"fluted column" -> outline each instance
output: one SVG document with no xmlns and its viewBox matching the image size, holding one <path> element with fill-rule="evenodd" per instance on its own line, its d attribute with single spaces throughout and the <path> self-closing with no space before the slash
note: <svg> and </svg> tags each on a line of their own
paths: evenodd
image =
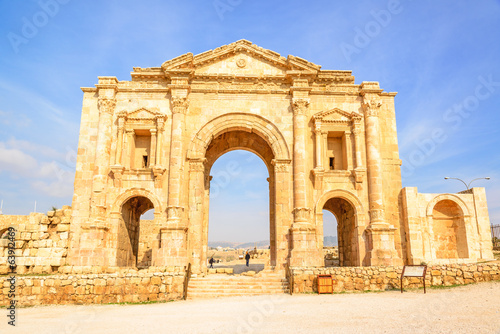
<svg viewBox="0 0 500 334">
<path fill-rule="evenodd" d="M 191 251 L 187 253 L 191 255 L 192 271 L 195 273 L 206 272 L 207 267 L 206 263 L 208 247 L 208 240 L 205 240 L 208 235 L 208 222 L 204 222 L 204 209 L 203 204 L 205 197 L 205 165 L 206 159 L 203 158 L 199 159 L 193 159 L 189 161 L 189 240 L 188 249 Z"/>
<path fill-rule="evenodd" d="M 365 98 L 363 105 L 365 116 L 366 150 L 368 174 L 368 186 L 369 208 L 370 222 L 372 226 L 383 224 L 385 224 L 385 219 L 383 195 L 382 172 L 382 163 L 380 151 L 380 145 L 379 132 L 380 134 L 378 113 L 382 103 L 378 100 Z"/>
<path fill-rule="evenodd" d="M 379 94 L 382 90 L 378 88 L 378 83 L 372 83 L 368 82 L 362 84 L 363 106 L 365 122 L 366 158 L 367 162 L 368 182 L 368 192 L 370 224 L 367 229 L 368 243 L 370 249 L 367 253 L 370 265 L 376 266 L 387 265 L 401 265 L 403 262 L 396 251 L 394 242 L 395 238 L 394 234 L 396 229 L 387 223 L 385 216 L 383 174 L 383 170 L 380 143 L 380 133 L 379 114 L 382 104 L 381 98 Z"/>
<path fill-rule="evenodd" d="M 158 131 L 157 136 L 156 155 L 156 164 L 161 167 L 162 161 L 161 157 L 163 152 L 161 151 L 162 146 L 162 137 L 164 126 L 164 118 L 162 117 L 157 117 L 157 129 Z"/>
<path fill-rule="evenodd" d="M 172 122 L 170 154 L 169 173 L 168 196 L 167 219 L 168 222 L 180 222 L 184 209 L 181 205 L 181 179 L 184 162 L 183 149 L 183 132 L 185 124 L 185 116 L 188 106 L 188 99 L 185 97 L 172 97 L 171 101 L 172 105 Z"/>
<path fill-rule="evenodd" d="M 294 223 L 307 223 L 309 219 L 310 208 L 307 207 L 307 192 L 306 153 L 306 141 L 307 119 L 307 112 L 309 104 L 309 99 L 294 98 L 292 102 L 293 114 L 293 131 L 294 135 L 293 150 L 293 169 L 294 211 Z"/>
<path fill-rule="evenodd" d="M 99 114 L 98 133 L 96 149 L 95 172 L 93 179 L 92 192 L 92 204 L 91 211 L 95 222 L 104 222 L 104 218 L 106 205 L 105 200 L 105 188 L 110 166 L 110 161 L 111 139 L 112 119 L 117 101 L 114 98 L 104 97 L 98 99 Z"/>
<path fill-rule="evenodd" d="M 150 151 L 150 158 L 149 167 L 153 168 L 156 164 L 156 150 L 157 134 L 157 130 L 155 129 L 150 129 L 151 136 Z"/>
<path fill-rule="evenodd" d="M 124 117 L 119 117 L 118 120 L 118 126 L 117 145 L 115 159 L 115 164 L 118 165 L 122 165 L 121 159 L 122 157 L 123 134 L 124 132 L 124 124 L 125 120 Z"/>
<path fill-rule="evenodd" d="M 316 156 L 315 165 L 315 169 L 321 170 L 324 169 L 323 166 L 323 156 L 322 151 L 323 153 L 322 144 L 322 138 L 321 121 L 315 121 L 315 132 L 314 130 L 315 136 Z"/>
<path fill-rule="evenodd" d="M 134 151 L 134 147 L 135 131 L 132 129 L 128 129 L 126 130 L 127 144 L 127 160 L 125 163 L 125 167 L 129 169 L 133 168 L 134 162 L 133 163 Z"/>
<path fill-rule="evenodd" d="M 354 136 L 355 156 L 355 168 L 358 169 L 363 168 L 362 162 L 361 141 L 361 122 L 362 118 L 360 116 L 358 117 L 354 117 L 353 120 L 353 132 Z"/>
</svg>

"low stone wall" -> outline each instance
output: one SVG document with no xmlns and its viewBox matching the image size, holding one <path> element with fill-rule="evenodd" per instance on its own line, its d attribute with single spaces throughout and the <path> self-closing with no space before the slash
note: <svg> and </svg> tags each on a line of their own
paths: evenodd
<svg viewBox="0 0 500 334">
<path fill-rule="evenodd" d="M 66 259 L 69 242 L 69 235 L 70 223 L 72 211 L 70 206 L 63 206 L 63 208 L 55 211 L 49 211 L 47 215 L 40 213 L 32 213 L 27 216 L 0 216 L 0 231 L 3 231 L 10 226 L 14 227 L 16 231 L 15 242 L 15 253 L 17 269 L 17 273 L 21 274 L 26 273 L 48 273 L 57 272 L 58 268 L 66 264 Z M 9 270 L 7 265 L 8 247 L 8 239 L 0 239 L 0 274 L 6 274 Z"/>
<path fill-rule="evenodd" d="M 403 267 L 399 266 L 397 267 L 346 267 L 324 268 L 291 268 L 289 275 L 292 280 L 293 293 L 306 293 L 317 292 L 317 276 L 320 274 L 332 274 L 333 288 L 334 292 L 353 291 L 381 291 L 400 288 L 400 279 Z M 500 280 L 500 264 L 497 262 L 489 264 L 473 264 L 428 266 L 426 276 L 426 286 L 448 286 L 458 284 L 460 285 L 493 280 Z M 405 288 L 412 288 L 423 287 L 422 279 L 414 277 L 404 277 L 403 284 Z"/>
<path fill-rule="evenodd" d="M 73 275 L 27 276 L 17 276 L 15 281 L 16 291 L 15 295 L 16 307 L 55 304 L 97 304 L 131 302 L 160 301 L 182 299 L 185 275 L 184 271 L 168 272 L 159 272 L 153 273 L 140 271 L 132 273 L 96 274 Z M 6 306 L 10 304 L 9 291 L 11 285 L 10 276 L 1 276 L 0 284 L 3 288 L 0 297 L 0 306 Z"/>
</svg>

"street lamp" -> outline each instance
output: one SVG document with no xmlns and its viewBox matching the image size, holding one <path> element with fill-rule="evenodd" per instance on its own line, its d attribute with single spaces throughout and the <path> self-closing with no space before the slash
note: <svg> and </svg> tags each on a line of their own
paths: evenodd
<svg viewBox="0 0 500 334">
<path fill-rule="evenodd" d="M 474 179 L 468 183 L 468 184 L 461 179 L 457 178 L 449 177 L 444 177 L 444 179 L 453 179 L 461 181 L 466 187 L 468 191 L 470 188 L 471 183 L 477 180 L 483 179 L 488 180 L 490 180 L 490 177 L 486 177 L 478 178 Z"/>
</svg>

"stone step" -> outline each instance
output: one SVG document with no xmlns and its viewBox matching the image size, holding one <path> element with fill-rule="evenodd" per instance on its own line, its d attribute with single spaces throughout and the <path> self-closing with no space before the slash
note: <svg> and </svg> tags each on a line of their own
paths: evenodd
<svg viewBox="0 0 500 334">
<path fill-rule="evenodd" d="M 213 275 L 191 278 L 188 286 L 188 298 L 212 298 L 217 297 L 240 296 L 275 294 L 289 293 L 289 282 L 281 275 L 271 276 L 267 274 L 263 277 L 247 276 Z"/>
</svg>

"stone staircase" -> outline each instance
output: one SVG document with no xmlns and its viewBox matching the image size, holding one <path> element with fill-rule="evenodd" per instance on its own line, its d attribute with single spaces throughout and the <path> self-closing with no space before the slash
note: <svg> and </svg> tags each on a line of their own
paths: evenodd
<svg viewBox="0 0 500 334">
<path fill-rule="evenodd" d="M 267 272 L 261 272 L 254 276 L 236 275 L 216 274 L 212 274 L 202 277 L 191 277 L 188 286 L 188 299 L 224 297 L 235 296 L 243 296 L 277 294 L 289 293 L 289 284 L 283 273 Z"/>
</svg>

